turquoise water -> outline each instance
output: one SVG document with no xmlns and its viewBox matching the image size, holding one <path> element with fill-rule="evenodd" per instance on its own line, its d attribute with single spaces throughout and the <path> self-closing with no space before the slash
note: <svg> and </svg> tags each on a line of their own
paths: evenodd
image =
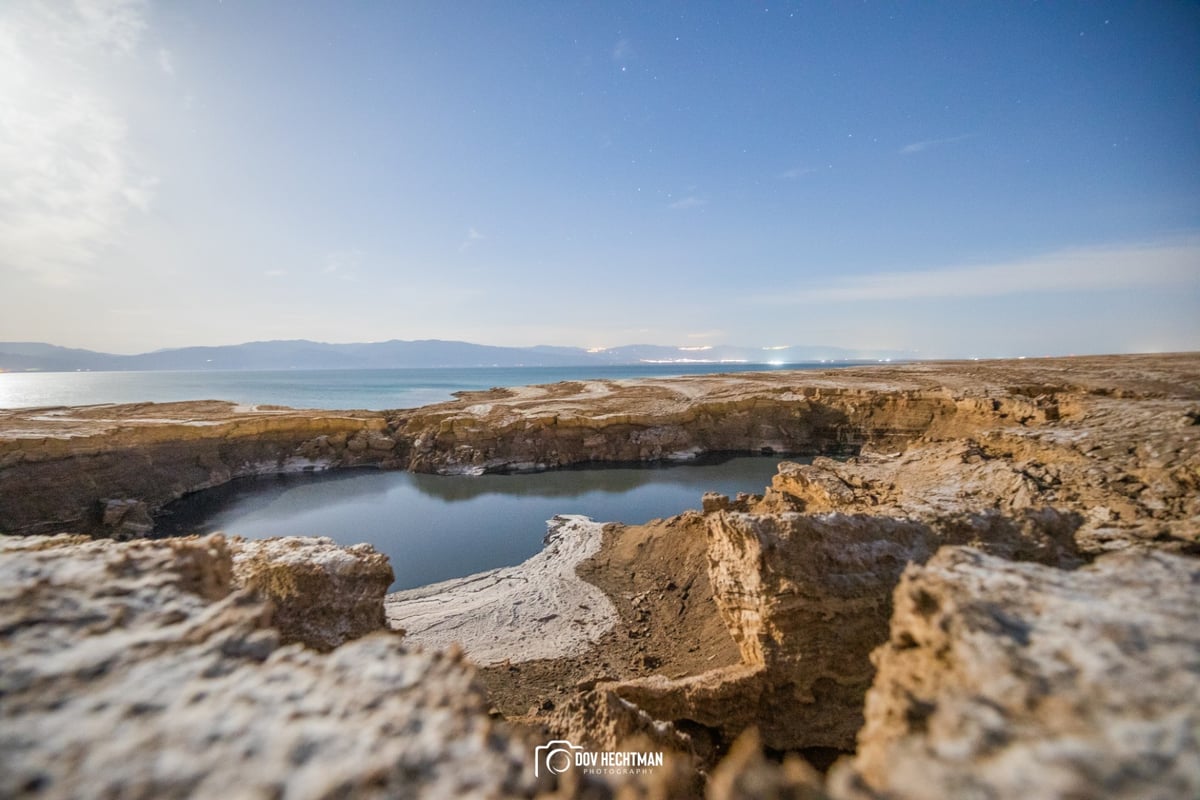
<svg viewBox="0 0 1200 800">
<path fill-rule="evenodd" d="M 517 368 L 441 368 L 419 369 L 263 371 L 0 373 L 0 408 L 221 399 L 246 404 L 274 404 L 297 408 L 362 409 L 377 410 L 410 408 L 451 399 L 452 392 L 587 379 L 648 377 L 788 369 L 827 368 L 838 364 L 764 365 L 724 364 L 647 364 L 643 365 Z"/>
<path fill-rule="evenodd" d="M 364 470 L 240 480 L 214 490 L 196 493 L 168 507 L 155 532 L 160 535 L 222 531 L 251 538 L 294 535 L 327 536 L 344 545 L 366 542 L 388 555 L 396 575 L 393 591 L 519 563 L 541 550 L 547 520 L 558 514 L 583 514 L 598 520 L 636 524 L 699 508 L 705 491 L 761 493 L 776 471 L 777 457 L 735 457 L 687 465 L 563 470 L 533 474 L 466 476 L 446 476 Z"/>
</svg>

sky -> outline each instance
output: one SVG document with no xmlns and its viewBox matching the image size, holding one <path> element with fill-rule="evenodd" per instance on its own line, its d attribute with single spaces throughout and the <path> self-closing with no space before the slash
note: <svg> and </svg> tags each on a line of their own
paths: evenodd
<svg viewBox="0 0 1200 800">
<path fill-rule="evenodd" d="M 910 351 L 929 358 L 1200 350 L 1200 4 L 1185 2 L 552 2 L 267 2 L 259 0 L 4 0 L 0 5 L 0 341 L 38 341 L 116 353 L 296 337 L 334 342 L 437 338 L 503 345 L 824 345 Z"/>
</svg>

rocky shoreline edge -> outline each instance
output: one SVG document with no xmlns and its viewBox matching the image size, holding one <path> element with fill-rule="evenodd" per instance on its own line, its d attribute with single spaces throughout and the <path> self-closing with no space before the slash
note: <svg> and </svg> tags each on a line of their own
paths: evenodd
<svg viewBox="0 0 1200 800">
<path fill-rule="evenodd" d="M 386 595 L 383 606 L 391 626 L 404 631 L 409 644 L 442 650 L 454 645 L 460 646 L 475 664 L 484 667 L 531 660 L 570 657 L 592 645 L 617 622 L 617 612 L 604 592 L 577 576 L 576 566 L 600 550 L 603 524 L 582 516 L 566 515 L 550 520 L 543 550 L 518 566 L 496 569 Z"/>
<path fill-rule="evenodd" d="M 536 650 L 537 633 L 442 647 L 452 634 L 419 647 L 422 632 L 437 631 L 436 609 L 383 600 L 392 572 L 380 554 L 312 538 L 246 542 L 219 536 L 125 542 L 68 535 L 0 537 L 0 794 L 17 797 L 650 796 L 889 798 L 922 797 L 1180 797 L 1200 793 L 1200 452 L 1200 356 L 1184 354 L 617 382 L 497 390 L 410 413 L 231 411 L 222 404 L 42 410 L 0 413 L 0 527 L 11 533 L 71 529 L 131 538 L 170 497 L 252 470 L 361 465 L 468 471 L 737 450 L 851 455 L 802 465 L 785 461 L 762 496 L 705 496 L 702 510 L 636 527 L 578 525 L 587 545 L 556 561 L 553 540 L 526 602 L 537 626 L 580 627 L 560 599 L 595 614 L 561 649 Z M 535 772 L 536 748 L 556 738 L 593 751 L 662 751 L 666 764 L 638 775 Z M 487 579 L 493 609 L 513 608 L 517 570 Z M 603 610 L 568 594 L 590 584 L 613 606 Z M 388 628 L 414 621 L 411 641 Z M 459 609 L 465 624 L 480 617 L 468 602 Z M 572 588 L 539 595 L 561 578 Z M 480 586 L 459 582 L 460 597 Z"/>
</svg>

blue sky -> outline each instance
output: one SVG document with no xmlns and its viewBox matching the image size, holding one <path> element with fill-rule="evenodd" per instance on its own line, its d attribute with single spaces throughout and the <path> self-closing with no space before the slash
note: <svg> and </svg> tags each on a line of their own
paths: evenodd
<svg viewBox="0 0 1200 800">
<path fill-rule="evenodd" d="M 446 338 L 510 345 L 820 344 L 912 350 L 928 356 L 992 356 L 1200 349 L 1200 6 L 1192 3 L 319 3 L 104 0 L 46 3 L 9 0 L 0 11 L 0 340 L 37 340 L 118 352 L 282 337 L 340 341 Z"/>
</svg>

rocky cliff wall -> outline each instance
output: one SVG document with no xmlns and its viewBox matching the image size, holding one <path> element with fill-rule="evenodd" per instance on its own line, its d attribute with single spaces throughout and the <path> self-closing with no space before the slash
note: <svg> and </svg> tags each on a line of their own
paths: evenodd
<svg viewBox="0 0 1200 800">
<path fill-rule="evenodd" d="M 292 471 L 364 465 L 393 465 L 394 441 L 386 436 L 386 420 L 370 413 L 247 409 L 221 402 L 109 406 L 0 412 L 0 531 L 11 533 L 70 531 L 137 536 L 150 526 L 148 516 L 166 503 L 190 492 L 221 485 L 236 477 Z"/>
<path fill-rule="evenodd" d="M 310 613 L 344 595 L 381 610 L 377 555 L 363 549 L 339 550 L 320 540 L 233 543 L 219 536 L 144 542 L 116 542 L 63 536 L 0 539 L 0 631 L 0 794 L 6 797 L 532 797 L 708 797 L 713 800 L 777 797 L 867 800 L 977 796 L 1008 800 L 1036 797 L 1176 798 L 1200 792 L 1200 644 L 1195 629 L 1200 568 L 1196 559 L 1144 549 L 1110 554 L 1077 571 L 1015 562 L 968 547 L 944 546 L 925 564 L 906 567 L 896 587 L 887 641 L 871 656 L 876 668 L 856 755 L 835 765 L 827 781 L 796 756 L 764 759 L 761 738 L 748 726 L 714 770 L 697 772 L 692 735 L 610 689 L 581 687 L 591 700 L 559 711 L 568 740 L 667 753 L 665 766 L 646 775 L 593 780 L 571 771 L 558 780 L 532 774 L 532 753 L 550 734 L 526 735 L 493 720 L 489 701 L 462 655 L 413 651 L 393 633 L 365 630 L 346 642 L 349 622 L 306 633 L 293 645 L 283 645 L 275 597 Z M 780 632 L 770 647 L 751 647 L 762 665 L 744 669 L 748 676 L 770 674 L 799 654 L 818 659 L 802 630 L 748 620 L 743 630 Z M 757 709 L 759 727 L 775 718 L 806 719 L 804 701 L 780 695 L 772 707 Z M 826 584 L 812 567 L 797 567 L 806 581 Z"/>
<path fill-rule="evenodd" d="M 1006 558 L 1039 560 L 1056 566 L 1080 564 L 1072 536 L 1080 520 L 1049 508 L 1010 517 L 994 512 L 917 520 L 856 514 L 749 513 L 723 509 L 711 498 L 708 515 L 708 572 L 716 608 L 741 652 L 740 664 L 672 680 L 659 675 L 610 684 L 607 689 L 657 720 L 701 723 L 729 743 L 747 729 L 756 728 L 765 746 L 781 751 L 819 747 L 850 751 L 862 722 L 863 699 L 875 675 L 869 653 L 885 641 L 892 612 L 892 593 L 906 565 L 924 563 L 944 544 L 971 544 Z"/>
</svg>

